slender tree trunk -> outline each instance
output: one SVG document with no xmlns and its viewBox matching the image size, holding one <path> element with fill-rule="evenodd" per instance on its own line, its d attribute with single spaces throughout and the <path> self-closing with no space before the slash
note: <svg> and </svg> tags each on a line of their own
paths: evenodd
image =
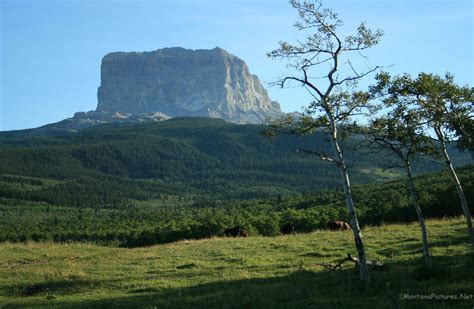
<svg viewBox="0 0 474 309">
<path fill-rule="evenodd" d="M 461 202 L 462 209 L 467 223 L 469 239 L 471 244 L 472 249 L 474 250 L 474 240 L 471 215 L 464 192 L 451 161 L 448 153 L 447 153 L 445 141 L 443 131 L 439 128 L 434 128 L 440 143 L 440 150 L 441 154 L 445 160 L 445 162 L 455 183 L 457 193 Z"/>
<path fill-rule="evenodd" d="M 410 194 L 411 196 L 413 205 L 416 211 L 421 229 L 422 236 L 423 250 L 423 254 L 427 267 L 430 268 L 432 267 L 432 261 L 428 243 L 425 221 L 420 208 L 418 202 L 417 196 L 413 180 L 410 162 L 407 160 L 405 163 L 408 180 Z"/>
<path fill-rule="evenodd" d="M 331 122 L 332 140 L 332 144 L 336 157 L 339 162 L 338 165 L 343 185 L 345 201 L 350 215 L 353 234 L 354 234 L 355 243 L 358 254 L 359 262 L 359 268 L 361 279 L 367 282 L 370 282 L 365 251 L 362 239 L 362 234 L 360 229 L 352 196 L 350 181 L 346 165 L 337 138 L 337 130 L 336 125 L 334 121 Z"/>
</svg>

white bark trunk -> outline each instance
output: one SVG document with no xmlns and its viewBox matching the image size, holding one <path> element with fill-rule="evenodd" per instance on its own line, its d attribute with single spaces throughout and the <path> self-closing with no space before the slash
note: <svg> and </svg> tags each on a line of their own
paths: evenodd
<svg viewBox="0 0 474 309">
<path fill-rule="evenodd" d="M 359 263 L 359 267 L 360 275 L 361 279 L 367 282 L 370 282 L 365 251 L 362 239 L 362 234 L 360 229 L 352 196 L 350 181 L 343 155 L 338 142 L 337 137 L 337 128 L 334 120 L 330 118 L 331 120 L 331 131 L 332 144 L 336 157 L 339 162 L 338 166 L 342 180 L 346 205 L 350 214 L 352 229 L 354 236 L 356 248 L 358 253 Z"/>
<path fill-rule="evenodd" d="M 474 239 L 472 225 L 472 220 L 470 211 L 461 185 L 446 149 L 445 141 L 443 132 L 439 129 L 434 129 L 437 135 L 440 143 L 440 151 L 443 157 L 453 179 L 455 183 L 457 193 L 461 202 L 461 206 L 467 223 L 469 239 L 471 244 L 472 250 L 474 250 Z"/>
<path fill-rule="evenodd" d="M 427 233 L 426 230 L 425 221 L 418 203 L 418 201 L 414 185 L 413 180 L 410 163 L 411 162 L 407 161 L 405 163 L 408 180 L 410 193 L 411 194 L 412 202 L 417 214 L 421 230 L 422 236 L 423 250 L 423 254 L 427 267 L 430 268 L 432 267 L 432 261 L 428 243 Z"/>
</svg>

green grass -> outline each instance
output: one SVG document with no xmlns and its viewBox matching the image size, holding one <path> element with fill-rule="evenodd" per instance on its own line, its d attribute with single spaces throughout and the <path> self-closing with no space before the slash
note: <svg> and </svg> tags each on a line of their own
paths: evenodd
<svg viewBox="0 0 474 309">
<path fill-rule="evenodd" d="M 299 308 L 303 307 L 392 308 L 431 308 L 435 307 L 472 308 L 474 304 L 474 258 L 467 243 L 463 218 L 428 220 L 427 225 L 432 248 L 434 269 L 424 270 L 417 224 L 368 227 L 363 230 L 368 258 L 386 263 L 383 269 L 370 271 L 372 282 L 368 287 L 360 282 L 357 270 L 351 265 L 331 273 L 318 266 L 318 262 L 329 262 L 345 257 L 348 252 L 356 256 L 351 233 L 322 231 L 294 236 L 258 237 L 239 239 L 218 238 L 186 241 L 144 248 L 127 249 L 80 243 L 64 244 L 50 243 L 0 244 L 0 307 L 18 306 L 35 307 L 115 307 L 160 308 L 164 307 L 261 308 L 272 307 Z M 416 300 L 400 299 L 402 293 L 432 295 L 473 295 L 471 300 Z"/>
<path fill-rule="evenodd" d="M 373 169 L 366 168 L 364 168 L 360 170 L 361 173 L 372 176 L 376 176 L 379 182 L 386 181 L 396 180 L 396 179 L 400 178 L 400 172 L 392 169 L 372 168 Z"/>
</svg>

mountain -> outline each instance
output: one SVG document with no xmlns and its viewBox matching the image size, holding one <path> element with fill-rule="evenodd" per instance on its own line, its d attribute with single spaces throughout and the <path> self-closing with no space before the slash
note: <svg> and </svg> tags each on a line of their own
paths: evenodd
<svg viewBox="0 0 474 309">
<path fill-rule="evenodd" d="M 218 47 L 210 50 L 193 50 L 176 47 L 159 49 L 151 52 L 112 52 L 103 57 L 101 67 L 101 84 L 98 89 L 98 104 L 95 111 L 77 112 L 72 117 L 34 129 L 22 130 L 32 136 L 43 135 L 58 135 L 82 130 L 97 125 L 109 123 L 137 123 L 163 121 L 175 117 L 201 117 L 218 118 L 238 124 L 259 124 L 269 117 L 276 118 L 284 115 L 277 101 L 271 101 L 267 92 L 256 75 L 250 74 L 249 69 L 243 60 Z M 291 114 L 300 117 L 298 112 Z"/>
<path fill-rule="evenodd" d="M 301 138 L 294 136 L 282 136 L 274 141 L 267 140 L 260 135 L 263 125 L 239 125 L 212 118 L 176 118 L 164 121 L 137 123 L 118 123 L 100 124 L 74 133 L 64 131 L 60 134 L 32 136 L 30 131 L 0 132 L 0 199 L 16 198 L 72 207 L 115 207 L 151 200 L 157 203 L 191 204 L 202 199 L 217 201 L 255 198 L 296 194 L 340 187 L 338 171 L 335 167 L 312 156 L 299 156 L 294 153 L 295 148 L 313 149 L 317 147 L 327 151 L 331 151 L 326 135 L 320 132 Z M 378 154 L 364 154 L 360 151 L 349 151 L 358 143 L 357 138 L 347 139 L 344 147 L 347 159 L 351 164 L 350 173 L 353 184 L 360 184 L 393 179 L 401 175 L 399 171 L 383 171 L 382 167 L 388 157 Z M 443 165 L 426 158 L 420 158 L 415 166 L 417 174 L 442 169 Z M 454 162 L 460 165 L 472 162 L 469 155 L 450 149 Z"/>
<path fill-rule="evenodd" d="M 220 48 L 215 48 L 211 50 L 193 50 L 176 47 L 160 49 L 152 52 L 116 52 L 110 53 L 103 57 L 101 68 L 101 84 L 98 90 L 98 101 L 97 112 L 117 112 L 125 115 L 130 114 L 146 114 L 159 112 L 172 117 L 189 116 L 220 118 L 237 123 L 260 123 L 270 116 L 279 116 L 281 112 L 279 104 L 272 101 L 256 75 L 252 75 L 244 61 Z"/>
</svg>

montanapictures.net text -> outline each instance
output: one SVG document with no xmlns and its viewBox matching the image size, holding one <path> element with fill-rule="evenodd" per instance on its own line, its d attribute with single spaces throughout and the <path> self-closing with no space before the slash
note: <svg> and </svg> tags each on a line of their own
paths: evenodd
<svg viewBox="0 0 474 309">
<path fill-rule="evenodd" d="M 438 294 L 434 293 L 426 294 L 419 294 L 401 293 L 400 295 L 400 299 L 405 300 L 474 300 L 474 294 L 466 294 L 462 293 L 458 294 Z"/>
</svg>

